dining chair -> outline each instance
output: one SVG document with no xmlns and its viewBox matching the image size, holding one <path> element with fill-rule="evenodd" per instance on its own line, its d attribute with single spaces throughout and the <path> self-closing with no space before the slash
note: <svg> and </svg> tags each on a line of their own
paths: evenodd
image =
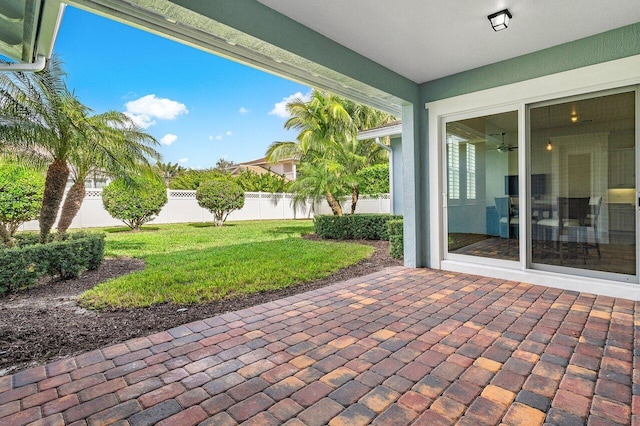
<svg viewBox="0 0 640 426">
<path fill-rule="evenodd" d="M 557 197 L 556 208 L 557 216 L 553 215 L 548 218 L 538 220 L 537 225 L 543 234 L 543 238 L 547 244 L 545 244 L 547 251 L 551 251 L 557 253 L 563 260 L 565 250 L 570 251 L 575 251 L 577 257 L 577 249 L 582 249 L 584 262 L 586 263 L 586 232 L 585 223 L 589 209 L 590 197 Z"/>
</svg>

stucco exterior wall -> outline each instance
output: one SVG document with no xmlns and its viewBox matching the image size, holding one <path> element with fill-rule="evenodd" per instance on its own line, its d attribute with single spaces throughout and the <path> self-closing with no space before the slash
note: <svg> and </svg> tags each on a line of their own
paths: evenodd
<svg viewBox="0 0 640 426">
<path fill-rule="evenodd" d="M 622 58 L 640 54 L 640 22 L 632 25 L 627 26 L 518 57 L 420 84 L 421 99 L 424 103 L 509 84 Z"/>
<path fill-rule="evenodd" d="M 392 202 L 391 213 L 396 214 L 403 214 L 403 199 L 402 195 L 403 187 L 403 175 L 402 152 L 402 141 L 400 137 L 392 138 L 390 141 L 392 153 L 391 158 L 392 180 L 391 184 L 392 184 L 391 192 L 392 196 Z"/>
</svg>

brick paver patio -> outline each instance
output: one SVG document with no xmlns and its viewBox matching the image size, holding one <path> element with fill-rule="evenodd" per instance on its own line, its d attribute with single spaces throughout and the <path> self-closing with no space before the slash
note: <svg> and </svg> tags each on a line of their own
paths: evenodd
<svg viewBox="0 0 640 426">
<path fill-rule="evenodd" d="M 637 345 L 640 316 L 639 302 L 440 271 L 395 268 L 378 273 L 236 312 L 226 314 L 0 378 L 0 424 L 5 425 L 87 425 L 119 424 L 124 425 L 278 425 L 412 425 L 541 425 L 589 425 L 640 424 L 640 350 Z"/>
</svg>

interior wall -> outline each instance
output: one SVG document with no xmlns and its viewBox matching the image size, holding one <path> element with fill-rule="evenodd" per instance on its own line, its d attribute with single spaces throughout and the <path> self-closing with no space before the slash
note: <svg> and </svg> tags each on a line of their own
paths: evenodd
<svg viewBox="0 0 640 426">
<path fill-rule="evenodd" d="M 495 204 L 495 197 L 501 197 L 507 195 L 505 191 L 505 176 L 516 173 L 509 169 L 509 163 L 504 161 L 505 156 L 511 156 L 513 152 L 507 153 L 501 153 L 494 150 L 486 153 L 486 205 L 491 206 Z"/>
</svg>

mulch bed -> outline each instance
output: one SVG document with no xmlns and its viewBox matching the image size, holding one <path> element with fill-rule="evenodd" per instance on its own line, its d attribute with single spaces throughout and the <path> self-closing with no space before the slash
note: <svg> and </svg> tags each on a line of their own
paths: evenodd
<svg viewBox="0 0 640 426">
<path fill-rule="evenodd" d="M 241 309 L 325 286 L 337 282 L 372 273 L 388 267 L 402 265 L 402 261 L 390 258 L 388 241 L 358 241 L 358 243 L 370 245 L 376 249 L 373 255 L 355 265 L 345 268 L 326 278 L 276 291 L 272 291 L 199 305 L 181 306 L 169 303 L 145 308 L 109 311 L 94 311 L 85 309 L 76 305 L 76 298 L 84 291 L 112 278 L 143 269 L 145 263 L 136 259 L 124 258 L 106 259 L 97 270 L 85 272 L 76 280 L 43 282 L 36 286 L 7 296 L 0 300 L 0 376 L 13 373 L 24 369 L 138 337 L 142 337 L 186 323 Z M 312 235 L 305 238 L 317 238 Z"/>
</svg>

